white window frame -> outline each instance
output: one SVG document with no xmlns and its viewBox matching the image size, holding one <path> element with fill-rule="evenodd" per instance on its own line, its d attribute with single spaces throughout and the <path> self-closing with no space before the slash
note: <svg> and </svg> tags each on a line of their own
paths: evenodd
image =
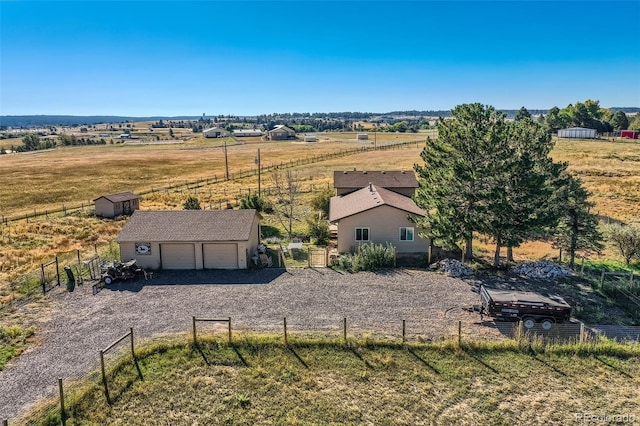
<svg viewBox="0 0 640 426">
<path fill-rule="evenodd" d="M 356 227 L 354 231 L 354 237 L 356 242 L 366 242 L 370 241 L 370 228 L 368 227 Z M 358 232 L 358 230 L 361 230 L 361 235 L 363 230 L 366 230 L 367 238 L 368 239 L 359 239 L 357 238 Z"/>
<path fill-rule="evenodd" d="M 402 241 L 414 241 L 415 239 L 415 231 L 414 227 L 400 227 L 399 230 L 399 240 Z M 411 234 L 411 239 L 406 238 L 404 240 L 402 237 L 402 231 L 405 230 L 405 237 L 407 236 L 407 230 L 410 230 Z"/>
</svg>

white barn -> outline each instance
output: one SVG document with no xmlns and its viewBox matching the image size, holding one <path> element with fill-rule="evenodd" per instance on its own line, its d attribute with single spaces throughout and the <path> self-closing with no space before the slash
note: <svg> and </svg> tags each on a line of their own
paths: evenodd
<svg viewBox="0 0 640 426">
<path fill-rule="evenodd" d="M 579 127 L 574 127 L 572 128 L 562 129 L 558 130 L 557 136 L 560 138 L 566 138 L 587 139 L 592 139 L 596 138 L 596 129 L 591 129 Z"/>
<path fill-rule="evenodd" d="M 231 133 L 226 130 L 221 128 L 215 127 L 211 128 L 209 128 L 202 131 L 203 135 L 207 138 L 215 138 L 228 137 Z"/>
</svg>

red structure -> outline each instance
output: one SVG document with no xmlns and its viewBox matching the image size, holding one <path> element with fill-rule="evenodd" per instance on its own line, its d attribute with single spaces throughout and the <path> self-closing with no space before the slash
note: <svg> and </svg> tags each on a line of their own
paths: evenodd
<svg viewBox="0 0 640 426">
<path fill-rule="evenodd" d="M 624 138 L 634 139 L 638 139 L 640 132 L 640 131 L 634 130 L 622 130 L 621 133 L 621 137 Z"/>
</svg>

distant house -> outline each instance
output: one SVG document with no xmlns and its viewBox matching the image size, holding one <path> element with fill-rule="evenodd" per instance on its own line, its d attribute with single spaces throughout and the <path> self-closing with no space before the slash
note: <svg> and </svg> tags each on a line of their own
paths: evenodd
<svg viewBox="0 0 640 426">
<path fill-rule="evenodd" d="M 259 215 L 255 210 L 245 209 L 241 210 L 218 210 L 136 211 L 115 240 L 120 244 L 121 261 L 135 259 L 140 267 L 152 269 L 181 269 L 185 270 L 214 269 L 247 269 L 251 260 L 250 254 L 255 252 L 259 244 Z"/>
<path fill-rule="evenodd" d="M 558 130 L 557 134 L 558 138 L 567 138 L 588 139 L 592 139 L 596 138 L 596 129 L 591 129 L 579 127 L 574 127 L 572 128 L 562 129 Z"/>
<path fill-rule="evenodd" d="M 121 139 L 130 139 L 131 137 L 132 136 L 128 133 L 123 133 L 118 136 L 120 140 Z"/>
<path fill-rule="evenodd" d="M 238 137 L 258 137 L 262 136 L 262 131 L 255 129 L 237 129 L 233 130 L 233 136 Z"/>
<path fill-rule="evenodd" d="M 304 139 L 305 142 L 317 142 L 318 140 L 316 134 L 305 134 Z"/>
<path fill-rule="evenodd" d="M 384 244 L 391 243 L 396 249 L 398 254 L 427 253 L 430 241 L 419 236 L 416 226 L 408 216 L 424 216 L 425 211 L 419 208 L 411 198 L 373 184 L 370 184 L 354 192 L 335 196 L 330 199 L 330 209 L 329 220 L 331 224 L 337 225 L 337 249 L 339 253 L 348 252 L 362 243 Z"/>
<path fill-rule="evenodd" d="M 334 171 L 334 186 L 336 190 L 336 195 L 343 195 L 361 189 L 371 183 L 376 186 L 390 190 L 399 193 L 408 197 L 412 197 L 418 187 L 418 183 L 413 171 L 354 171 Z"/>
<path fill-rule="evenodd" d="M 230 132 L 224 129 L 216 127 L 212 127 L 214 128 L 209 128 L 202 131 L 203 135 L 207 138 L 217 138 L 228 137 L 230 134 Z"/>
<path fill-rule="evenodd" d="M 368 134 L 366 133 L 357 133 L 357 140 L 368 140 Z"/>
<path fill-rule="evenodd" d="M 130 192 L 123 192 L 115 194 L 101 196 L 93 200 L 95 205 L 95 215 L 102 217 L 111 218 L 123 215 L 131 215 L 134 211 L 139 209 L 139 202 L 140 198 L 136 195 Z"/>
<path fill-rule="evenodd" d="M 284 125 L 276 125 L 273 130 L 267 131 L 268 139 L 271 140 L 286 140 L 295 138 L 296 134 L 295 130 L 292 129 Z"/>
</svg>

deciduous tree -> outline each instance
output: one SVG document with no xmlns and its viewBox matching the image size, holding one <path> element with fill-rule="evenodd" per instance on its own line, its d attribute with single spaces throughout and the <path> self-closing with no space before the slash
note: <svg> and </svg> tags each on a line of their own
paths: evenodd
<svg viewBox="0 0 640 426">
<path fill-rule="evenodd" d="M 640 225 L 635 224 L 627 225 L 614 224 L 606 226 L 605 233 L 607 240 L 625 260 L 626 265 L 630 265 L 631 260 L 636 259 L 640 260 Z"/>
</svg>

